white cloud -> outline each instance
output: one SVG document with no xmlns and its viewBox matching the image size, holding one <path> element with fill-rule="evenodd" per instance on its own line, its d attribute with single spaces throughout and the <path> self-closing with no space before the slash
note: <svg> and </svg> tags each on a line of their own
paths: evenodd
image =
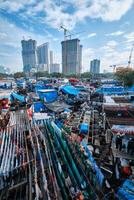
<svg viewBox="0 0 134 200">
<path fill-rule="evenodd" d="M 116 41 L 112 40 L 109 41 L 103 46 L 98 49 L 98 50 L 101 55 L 102 51 L 103 53 L 106 57 L 108 57 L 116 53 L 116 48 L 118 44 Z"/>
<path fill-rule="evenodd" d="M 123 47 L 120 51 L 118 48 L 118 43 L 116 41 L 112 40 L 110 41 L 108 41 L 104 46 L 100 47 L 97 51 L 98 51 L 99 55 L 101 55 L 101 70 L 102 72 L 105 68 L 108 71 L 112 71 L 112 68 L 108 67 L 112 65 L 123 66 L 127 66 L 128 62 L 128 60 L 130 53 L 130 49 L 127 48 L 123 49 Z M 134 59 L 132 59 L 132 62 L 134 66 Z"/>
<path fill-rule="evenodd" d="M 92 33 L 88 35 L 88 38 L 94 37 L 98 34 L 94 33 Z"/>
<path fill-rule="evenodd" d="M 88 1 L 84 1 L 82 5 L 80 7 L 76 5 L 78 10 L 77 11 L 75 14 L 75 17 L 80 21 L 84 20 L 87 17 L 94 18 L 100 18 L 104 21 L 113 21 L 118 20 L 131 8 L 134 1 L 132 0 L 111 0 L 113 1 L 105 0 L 90 0 Z"/>
<path fill-rule="evenodd" d="M 125 21 L 124 23 L 119 26 L 122 28 L 126 28 L 130 25 L 130 21 Z"/>
<path fill-rule="evenodd" d="M 16 12 L 20 10 L 21 9 L 22 9 L 27 5 L 31 5 L 37 1 L 35 0 L 11 0 L 13 1 L 9 0 L 4 0 L 6 1 L 0 0 L 0 8 L 7 10 L 10 12 Z"/>
<path fill-rule="evenodd" d="M 114 47 L 118 45 L 118 43 L 116 41 L 112 40 L 108 42 L 107 45 L 107 46 L 112 47 Z"/>
<path fill-rule="evenodd" d="M 133 0 L 111 0 L 113 1 L 105 0 L 106 1 L 102 0 L 95 0 L 94 6 L 95 8 L 96 13 L 95 11 L 95 13 L 99 15 L 97 16 L 101 18 L 105 21 L 115 21 L 120 19 L 131 7 L 133 3 Z"/>
<path fill-rule="evenodd" d="M 119 36 L 124 34 L 124 31 L 119 31 L 121 30 L 107 34 L 105 35 L 108 36 Z"/>
<path fill-rule="evenodd" d="M 103 51 L 103 55 L 101 60 L 101 64 L 102 70 L 105 69 L 109 70 L 107 71 L 113 71 L 111 70 L 113 69 L 108 66 L 114 65 L 118 66 L 122 66 L 126 67 L 128 65 L 128 61 L 130 53 L 130 50 L 126 49 L 123 51 L 124 50 L 120 51 L 119 51 L 116 49 L 112 50 L 114 51 L 109 52 L 105 51 L 104 53 Z M 132 58 L 132 65 L 134 68 L 134 58 Z"/>
<path fill-rule="evenodd" d="M 82 57 L 82 63 L 83 69 L 82 67 L 82 72 L 89 71 L 90 71 L 90 61 L 95 58 L 95 50 L 92 48 L 83 48 Z"/>
<path fill-rule="evenodd" d="M 58 41 L 60 39 L 56 38 L 53 38 L 53 41 Z"/>
<path fill-rule="evenodd" d="M 134 43 L 134 32 L 130 32 L 130 33 L 124 35 L 125 40 L 126 39 L 125 43 Z"/>
<path fill-rule="evenodd" d="M 7 34 L 3 32 L 0 32 L 0 39 L 3 39 L 7 37 Z"/>
<path fill-rule="evenodd" d="M 12 55 L 7 53 L 1 52 L 0 53 L 0 57 L 11 57 Z"/>
<path fill-rule="evenodd" d="M 5 1 L 0 2 L 0 8 L 7 10 L 10 12 L 16 12 L 20 11 L 20 15 L 28 19 L 29 20 L 32 18 L 36 19 L 40 19 L 40 23 L 45 23 L 54 28 L 58 29 L 62 23 L 68 29 L 73 29 L 77 23 L 84 22 L 88 16 L 89 17 L 93 19 L 101 18 L 104 21 L 113 21 L 121 19 L 122 16 L 126 14 L 128 10 L 132 7 L 134 0 L 110 0 L 112 1 L 106 0 L 73 0 L 64 1 L 44 0 L 39 1 L 35 0 L 9 0 Z M 66 10 L 70 5 L 75 9 L 72 13 L 68 13 Z M 44 17 L 40 17 L 38 14 L 42 13 L 40 12 L 44 13 Z M 24 9 L 22 14 L 21 12 L 23 8 Z"/>
</svg>

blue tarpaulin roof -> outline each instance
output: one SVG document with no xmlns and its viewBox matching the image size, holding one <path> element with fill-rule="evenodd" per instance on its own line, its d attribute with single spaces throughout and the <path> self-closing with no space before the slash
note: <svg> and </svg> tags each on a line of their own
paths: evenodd
<svg viewBox="0 0 134 200">
<path fill-rule="evenodd" d="M 10 98 L 11 100 L 16 99 L 21 102 L 24 103 L 26 102 L 26 96 L 24 95 L 19 94 L 15 92 L 12 92 L 10 96 Z"/>
<path fill-rule="evenodd" d="M 65 86 L 61 86 L 60 90 L 62 91 L 66 94 L 68 94 L 76 96 L 79 92 L 79 90 L 74 87 L 70 85 L 63 85 Z"/>
<path fill-rule="evenodd" d="M 102 94 L 110 94 L 108 95 L 117 94 L 125 94 L 128 92 L 124 90 L 126 89 L 125 88 L 121 86 L 108 86 L 110 87 L 106 86 L 104 86 L 100 88 L 95 91 Z"/>
<path fill-rule="evenodd" d="M 21 87 L 25 87 L 26 83 L 25 80 L 17 80 L 16 85 L 17 83 L 17 86 Z"/>
<path fill-rule="evenodd" d="M 48 84 L 44 85 L 45 84 L 36 84 L 35 87 L 35 91 L 38 92 L 40 90 L 48 89 L 52 89 L 52 85 Z"/>
<path fill-rule="evenodd" d="M 118 197 L 119 200 L 123 200 L 121 199 L 128 200 L 134 200 L 134 181 L 132 180 L 127 179 L 123 184 L 122 187 L 120 187 L 117 193 Z"/>
<path fill-rule="evenodd" d="M 129 92 L 134 92 L 134 85 L 130 87 L 116 86 L 104 86 L 102 87 L 97 89 L 96 92 L 103 94 L 112 94 L 110 95 L 115 94 L 127 94 Z"/>
<path fill-rule="evenodd" d="M 43 100 L 45 100 L 45 102 L 48 102 L 46 103 L 56 101 L 58 97 L 57 91 L 53 89 L 46 89 L 44 90 L 38 90 L 38 94 L 40 99 Z"/>
<path fill-rule="evenodd" d="M 80 126 L 80 132 L 82 133 L 86 133 L 87 134 L 89 129 L 89 125 L 86 123 L 82 123 Z"/>
<path fill-rule="evenodd" d="M 134 85 L 125 89 L 129 90 L 127 91 L 134 92 Z"/>
<path fill-rule="evenodd" d="M 40 112 L 40 111 L 45 109 L 45 107 L 43 103 L 41 102 L 35 102 L 34 105 L 34 112 Z"/>
</svg>

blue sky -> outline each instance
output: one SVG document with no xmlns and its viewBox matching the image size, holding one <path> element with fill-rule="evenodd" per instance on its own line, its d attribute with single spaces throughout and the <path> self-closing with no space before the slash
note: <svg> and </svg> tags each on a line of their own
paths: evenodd
<svg viewBox="0 0 134 200">
<path fill-rule="evenodd" d="M 105 70 L 109 71 L 113 69 L 108 66 L 115 64 L 121 66 L 126 66 L 134 38 L 134 0 L 0 0 L 0 64 L 9 67 L 13 71 L 22 71 L 21 43 L 20 42 L 23 37 L 27 39 L 31 38 L 37 40 L 38 45 L 45 42 L 49 42 L 50 48 L 54 53 L 54 58 L 55 62 L 61 63 L 61 42 L 63 39 L 63 30 L 60 29 L 61 24 L 72 33 L 72 38 L 79 38 L 83 47 L 83 71 L 89 71 L 90 60 L 98 57 L 101 61 L 101 71 Z M 134 55 L 133 53 L 132 62 L 134 66 Z"/>
</svg>

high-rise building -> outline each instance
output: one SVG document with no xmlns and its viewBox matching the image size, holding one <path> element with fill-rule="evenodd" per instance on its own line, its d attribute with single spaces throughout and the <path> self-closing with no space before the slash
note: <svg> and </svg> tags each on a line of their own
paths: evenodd
<svg viewBox="0 0 134 200">
<path fill-rule="evenodd" d="M 47 65 L 47 72 L 49 69 L 49 43 L 45 43 L 37 47 L 37 56 L 39 66 L 41 64 L 43 64 Z"/>
<path fill-rule="evenodd" d="M 79 49 L 80 47 L 79 54 L 79 60 L 80 58 L 79 63 L 79 70 L 81 74 L 82 70 L 82 47 L 84 46 L 80 45 Z"/>
<path fill-rule="evenodd" d="M 51 49 L 50 54 L 50 67 L 52 63 L 53 65 L 53 51 Z"/>
<path fill-rule="evenodd" d="M 94 74 L 96 74 L 100 73 L 100 60 L 96 59 L 95 59 L 91 61 L 90 64 L 90 72 Z"/>
<path fill-rule="evenodd" d="M 70 74 L 79 74 L 81 73 L 82 61 L 82 45 L 80 45 L 80 40 L 78 39 L 73 39 L 71 40 L 62 41 L 61 43 L 62 47 L 62 73 L 65 74 L 69 75 Z"/>
<path fill-rule="evenodd" d="M 60 64 L 56 63 L 54 63 L 50 65 L 50 73 L 55 73 L 53 72 L 59 73 L 60 71 Z"/>
<path fill-rule="evenodd" d="M 23 68 L 24 72 L 29 73 L 31 69 L 36 67 L 37 62 L 36 51 L 36 44 L 37 44 L 35 40 L 30 39 L 28 40 L 22 40 L 21 42 L 22 48 L 22 52 Z"/>
<path fill-rule="evenodd" d="M 37 71 L 41 71 L 39 72 L 43 71 L 47 71 L 48 73 L 48 65 L 46 64 L 38 64 L 37 67 Z"/>
</svg>

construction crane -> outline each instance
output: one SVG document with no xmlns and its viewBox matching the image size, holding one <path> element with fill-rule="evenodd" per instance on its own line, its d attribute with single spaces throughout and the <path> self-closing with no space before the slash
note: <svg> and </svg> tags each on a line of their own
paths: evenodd
<svg viewBox="0 0 134 200">
<path fill-rule="evenodd" d="M 82 32 L 73 33 L 66 36 L 67 37 L 69 37 L 71 41 L 71 37 L 73 35 L 79 34 L 84 32 L 86 31 L 80 31 Z"/>
<path fill-rule="evenodd" d="M 113 68 L 113 72 L 116 72 L 116 69 L 117 65 L 110 65 L 111 68 Z"/>
<path fill-rule="evenodd" d="M 66 40 L 68 36 L 67 37 L 67 32 L 71 33 L 69 32 L 71 31 L 68 31 L 65 27 L 61 25 L 60 28 L 64 30 L 64 41 L 66 41 Z"/>
<path fill-rule="evenodd" d="M 65 63 L 64 64 L 65 68 L 64 69 L 64 73 L 67 73 L 67 49 L 66 45 L 67 35 L 67 31 L 68 31 L 65 27 L 61 25 L 60 28 L 64 30 L 64 42 L 65 46 L 64 57 Z M 63 64 L 63 63 L 62 62 L 62 64 Z"/>
<path fill-rule="evenodd" d="M 64 71 L 65 69 L 64 73 L 67 73 L 67 41 L 66 43 L 68 36 L 70 41 L 71 40 L 71 36 L 74 35 L 79 34 L 83 32 L 86 32 L 84 31 L 79 32 L 75 33 L 72 33 L 63 26 L 61 24 L 60 28 L 64 30 L 64 67 L 65 65 Z"/>
<path fill-rule="evenodd" d="M 71 36 L 74 35 L 79 34 L 85 32 L 85 31 L 78 32 L 76 33 L 72 33 L 64 27 L 61 25 L 60 28 L 64 30 L 64 41 L 67 40 L 68 36 L 71 41 Z M 69 33 L 68 35 L 66 34 Z"/>
<path fill-rule="evenodd" d="M 131 62 L 134 48 L 134 44 L 133 42 L 132 47 L 130 53 L 128 62 L 128 66 L 125 67 L 131 68 Z M 109 66 L 113 68 L 113 72 L 116 72 L 116 69 L 120 66 L 118 65 L 110 65 L 112 66 Z"/>
<path fill-rule="evenodd" d="M 130 53 L 128 64 L 129 69 L 131 66 L 131 61 L 134 48 L 134 44 L 133 42 L 132 47 Z"/>
</svg>

